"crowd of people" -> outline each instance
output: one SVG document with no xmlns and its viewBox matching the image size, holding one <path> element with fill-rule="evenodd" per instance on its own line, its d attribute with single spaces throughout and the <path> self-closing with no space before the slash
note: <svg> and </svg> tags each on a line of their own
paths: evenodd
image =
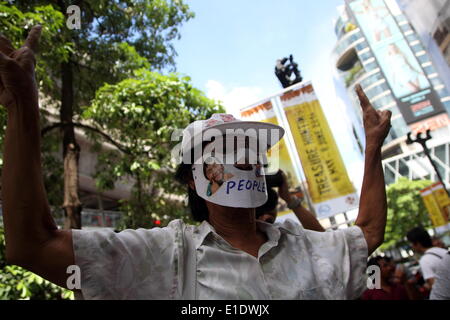
<svg viewBox="0 0 450 320">
<path fill-rule="evenodd" d="M 413 251 L 421 257 L 419 261 L 414 260 L 407 263 L 395 263 L 391 257 L 378 255 L 371 257 L 367 263 L 367 267 L 376 266 L 380 269 L 380 287 L 369 288 L 361 295 L 360 300 L 420 300 L 429 299 L 450 300 L 450 253 L 444 242 L 438 237 L 431 238 L 428 232 L 423 227 L 416 227 L 408 232 L 406 236 Z M 256 218 L 273 224 L 277 217 L 277 209 L 280 197 L 294 213 L 304 228 L 321 232 L 326 231 L 311 212 L 303 206 L 301 201 L 289 193 L 288 181 L 285 173 L 280 170 L 281 181 L 274 186 L 278 188 L 278 192 L 273 188 L 268 189 L 268 199 L 266 203 L 256 209 Z M 420 268 L 411 268 L 418 263 Z"/>
<path fill-rule="evenodd" d="M 418 263 L 420 266 L 413 271 L 411 267 L 411 262 L 407 268 L 406 263 L 402 264 L 395 264 L 391 258 L 386 256 L 380 256 L 372 257 L 368 262 L 368 266 L 375 265 L 379 267 L 381 272 L 381 288 L 369 289 L 365 291 L 362 297 L 363 300 L 421 300 L 425 299 L 440 300 L 450 300 L 450 254 L 447 248 L 443 242 L 437 239 L 432 240 L 428 232 L 423 227 L 416 227 L 408 232 L 407 237 L 413 251 L 420 256 Z M 412 265 L 417 261 L 414 259 Z"/>
</svg>

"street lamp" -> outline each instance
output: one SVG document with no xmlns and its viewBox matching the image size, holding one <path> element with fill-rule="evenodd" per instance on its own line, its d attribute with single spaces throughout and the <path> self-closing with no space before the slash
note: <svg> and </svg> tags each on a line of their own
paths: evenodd
<svg viewBox="0 0 450 320">
<path fill-rule="evenodd" d="M 429 128 L 426 132 L 426 136 L 422 138 L 422 132 L 419 132 L 416 137 L 416 139 L 412 139 L 411 136 L 412 133 L 410 131 L 407 135 L 407 139 L 406 143 L 409 144 L 415 143 L 419 143 L 422 147 L 425 154 L 429 160 L 434 169 L 439 180 L 442 184 L 445 190 L 450 197 L 449 191 L 448 191 L 444 182 L 434 162 L 431 157 L 430 152 L 426 144 L 426 142 L 432 138 L 430 132 Z"/>
</svg>

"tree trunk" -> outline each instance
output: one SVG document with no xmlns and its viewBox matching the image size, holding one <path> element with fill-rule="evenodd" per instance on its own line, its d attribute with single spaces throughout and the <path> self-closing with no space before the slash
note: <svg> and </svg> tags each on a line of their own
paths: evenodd
<svg viewBox="0 0 450 320">
<path fill-rule="evenodd" d="M 136 179 L 135 186 L 135 192 L 133 202 L 133 209 L 132 218 L 133 224 L 132 228 L 143 228 L 148 227 L 150 217 L 146 214 L 148 214 L 148 209 L 144 201 L 143 196 L 146 191 L 144 187 L 144 183 L 141 178 L 140 174 L 136 174 L 135 179 Z"/>
<path fill-rule="evenodd" d="M 74 126 L 67 125 L 62 127 L 63 135 L 63 151 L 64 173 L 64 200 L 63 207 L 65 215 L 64 229 L 81 229 L 81 212 L 82 208 L 78 193 L 78 164 L 80 152 L 80 148 L 75 137 Z M 61 67 L 62 77 L 62 94 L 60 114 L 61 122 L 65 124 L 71 124 L 73 119 L 74 96 L 73 93 L 73 67 L 70 61 L 62 63 Z"/>
</svg>

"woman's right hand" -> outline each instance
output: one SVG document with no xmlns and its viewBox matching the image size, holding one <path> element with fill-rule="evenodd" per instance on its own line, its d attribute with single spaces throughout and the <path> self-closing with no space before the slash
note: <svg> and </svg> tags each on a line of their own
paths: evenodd
<svg viewBox="0 0 450 320">
<path fill-rule="evenodd" d="M 35 70 L 36 60 L 35 55 L 37 51 L 40 36 L 42 28 L 41 26 L 34 26 L 31 30 L 23 46 L 16 50 L 8 39 L 0 34 L 0 105 L 2 105 L 11 111 L 18 106 L 21 101 L 24 106 L 38 101 L 38 92 L 35 77 Z"/>
</svg>

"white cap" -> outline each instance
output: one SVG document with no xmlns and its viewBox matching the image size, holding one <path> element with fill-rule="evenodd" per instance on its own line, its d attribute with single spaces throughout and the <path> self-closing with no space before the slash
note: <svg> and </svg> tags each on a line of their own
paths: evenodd
<svg viewBox="0 0 450 320">
<path fill-rule="evenodd" d="M 204 120 L 197 120 L 188 125 L 183 131 L 181 147 L 183 155 L 190 154 L 194 148 L 199 147 L 198 156 L 201 156 L 202 148 L 202 143 L 211 141 L 211 137 L 226 136 L 247 136 L 255 138 L 260 142 L 264 141 L 268 150 L 282 138 L 285 132 L 283 128 L 274 124 L 257 121 L 243 121 L 235 118 L 233 115 L 229 114 L 218 113 L 212 115 L 211 118 Z"/>
</svg>

